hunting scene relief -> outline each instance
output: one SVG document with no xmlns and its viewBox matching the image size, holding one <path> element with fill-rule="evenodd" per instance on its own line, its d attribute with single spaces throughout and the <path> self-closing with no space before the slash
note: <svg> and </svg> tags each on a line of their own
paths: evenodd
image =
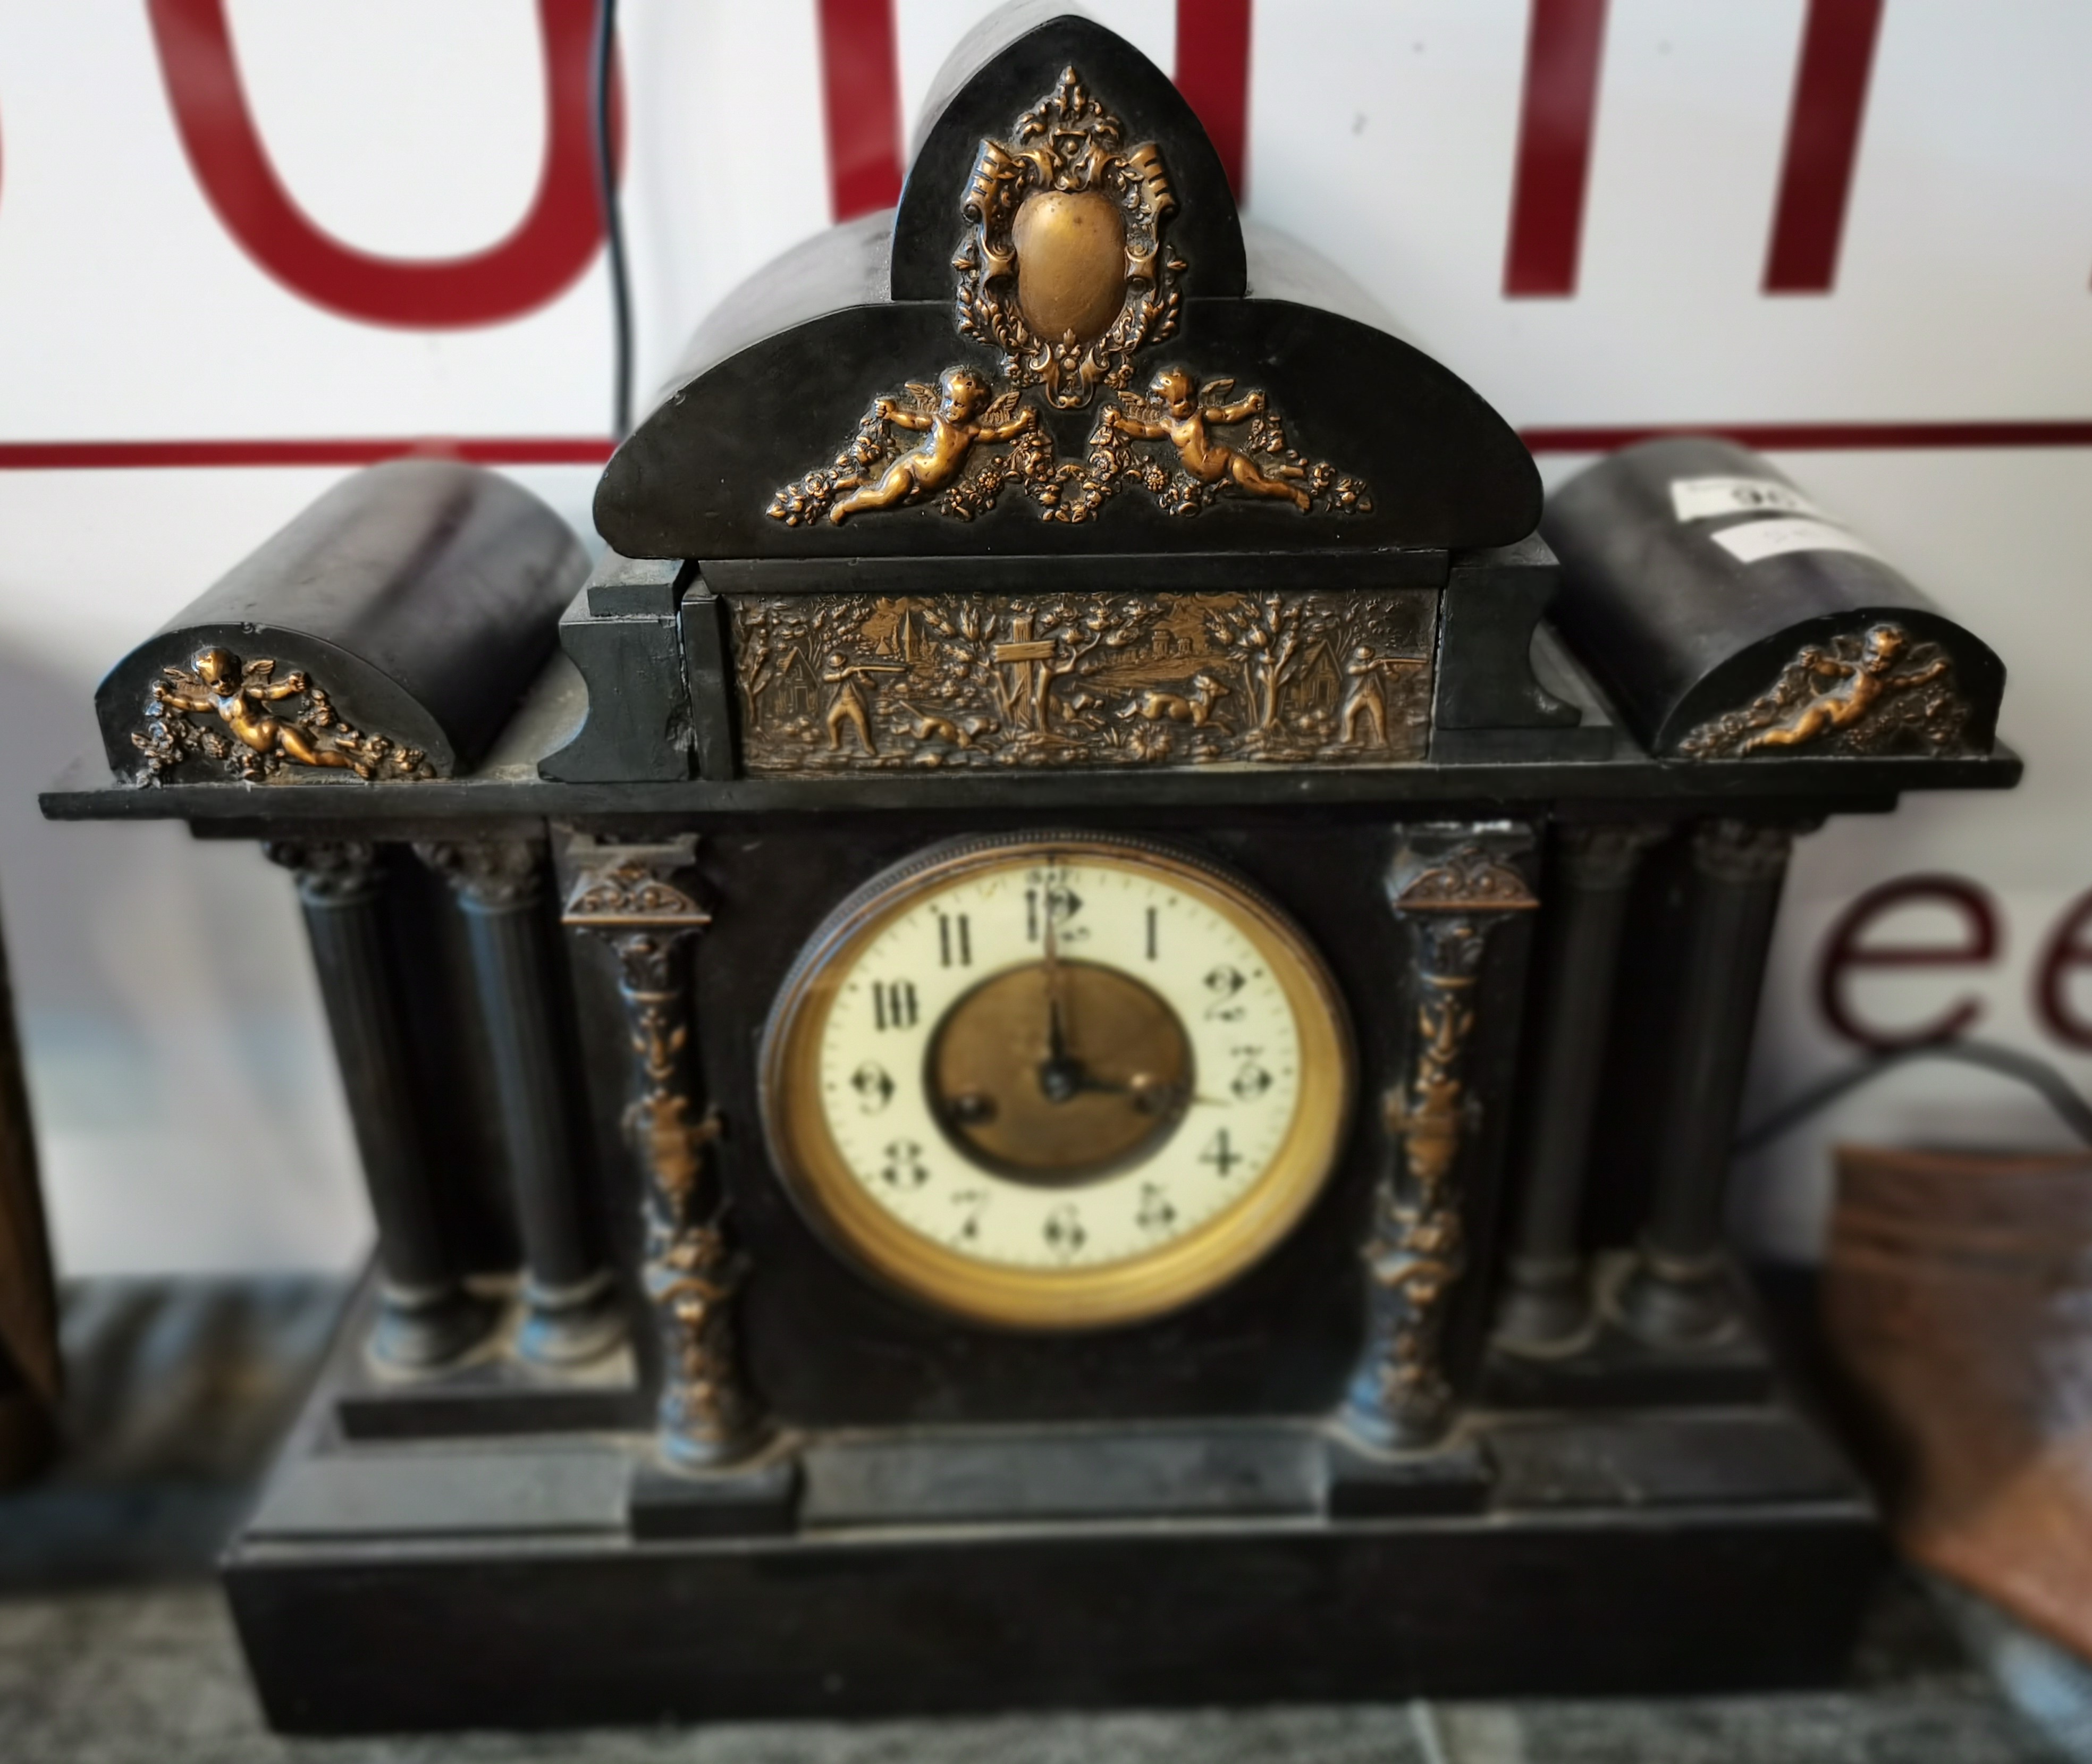
<svg viewBox="0 0 2092 1764">
<path fill-rule="evenodd" d="M 1043 765 L 1169 765 L 1309 760 L 1384 765 L 1423 759 L 1428 746 L 1436 595 L 1427 589 L 1372 591 L 1111 594 L 730 596 L 744 763 L 751 772 Z"/>
</svg>

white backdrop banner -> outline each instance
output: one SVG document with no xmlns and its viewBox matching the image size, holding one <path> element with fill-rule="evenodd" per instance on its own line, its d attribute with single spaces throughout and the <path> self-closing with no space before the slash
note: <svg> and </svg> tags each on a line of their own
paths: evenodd
<svg viewBox="0 0 2092 1764">
<path fill-rule="evenodd" d="M 1634 435 L 1679 427 L 1730 434 L 1770 451 L 1819 517 L 1864 536 L 2002 653 L 2010 671 L 2003 733 L 2029 759 L 2027 784 L 2010 797 L 1912 801 L 1892 819 L 1836 823 L 1799 849 L 1761 1027 L 1754 1109 L 1875 1047 L 1952 1027 L 2025 1048 L 2092 1082 L 2092 567 L 2082 536 L 2092 491 L 2092 7 L 2066 0 L 1976 8 L 1958 0 L 1099 0 L 1087 8 L 1174 72 L 1212 129 L 1253 214 L 1331 256 L 1524 431 L 1551 483 Z M 347 1264 L 368 1231 L 289 886 L 249 849 L 193 844 L 175 828 L 48 828 L 33 793 L 93 737 L 89 697 L 100 671 L 348 468 L 429 446 L 512 469 L 582 530 L 611 417 L 611 329 L 589 139 L 590 0 L 0 0 L 0 872 L 61 1257 L 70 1272 Z M 619 12 L 623 180 L 642 388 L 657 382 L 703 312 L 766 259 L 833 219 L 891 201 L 916 106 L 985 0 L 625 0 Z M 1761 1247 L 1809 1253 L 1835 1139 L 2051 1146 L 2060 1133 L 2038 1100 L 1985 1074 L 1925 1065 L 1902 1070 L 1748 1162 L 1739 1221 Z"/>
</svg>

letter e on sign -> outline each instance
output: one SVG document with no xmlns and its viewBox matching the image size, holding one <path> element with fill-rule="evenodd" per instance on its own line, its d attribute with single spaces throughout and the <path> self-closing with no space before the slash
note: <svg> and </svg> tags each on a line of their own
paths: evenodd
<svg viewBox="0 0 2092 1764">
<path fill-rule="evenodd" d="M 2060 1041 L 2075 1049 L 2092 1051 L 2092 1019 L 2073 1005 L 2069 983 L 2074 969 L 2092 968 L 2092 940 L 2088 940 L 2087 925 L 2092 919 L 2092 892 L 2086 893 L 2072 905 L 2056 925 L 2036 971 L 2034 992 L 2036 1010 L 2044 1027 Z"/>
<path fill-rule="evenodd" d="M 1890 1027 L 1863 1021 L 1848 992 L 1848 976 L 1852 970 L 1986 966 L 1996 959 L 1999 948 L 1999 910 L 1987 893 L 1973 883 L 1950 876 L 1926 875 L 1899 879 L 1872 888 L 1850 904 L 1826 940 L 1818 978 L 1818 999 L 1824 1016 L 1838 1035 L 1874 1052 L 1887 1052 L 1951 1040 L 1967 1031 L 1984 1009 L 1979 998 L 1964 996 L 1926 1023 Z M 1963 934 L 1958 941 L 1864 942 L 1866 932 L 1877 921 L 1901 908 L 1919 904 L 1945 908 L 1956 918 Z M 2081 1024 L 2084 1045 L 2092 1048 L 2092 1024 Z M 2092 949 L 2086 949 L 2077 958 L 2092 964 Z M 2083 905 L 2092 912 L 2092 896 Z"/>
</svg>

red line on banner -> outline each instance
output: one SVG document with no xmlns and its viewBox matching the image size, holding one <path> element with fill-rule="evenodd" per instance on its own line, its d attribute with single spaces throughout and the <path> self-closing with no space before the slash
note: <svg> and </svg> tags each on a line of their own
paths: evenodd
<svg viewBox="0 0 2092 1764">
<path fill-rule="evenodd" d="M 1803 31 L 1783 164 L 1763 282 L 1766 293 L 1824 293 L 1833 288 L 1884 0 L 1811 0 Z"/>
<path fill-rule="evenodd" d="M 518 437 L 479 438 L 429 437 L 274 439 L 193 439 L 0 443 L 0 469 L 62 469 L 318 466 L 357 466 L 404 456 L 454 458 L 482 465 L 601 465 L 609 459 L 616 444 L 607 437 Z"/>
<path fill-rule="evenodd" d="M 819 11 L 823 95 L 833 218 L 839 221 L 893 205 L 897 201 L 903 175 L 897 57 L 893 0 L 819 0 Z"/>
<path fill-rule="evenodd" d="M 1177 0 L 1176 84 L 1199 119 L 1217 153 L 1238 201 L 1245 198 L 1252 0 Z"/>
<path fill-rule="evenodd" d="M 609 438 L 514 436 L 111 441 L 0 442 L 0 470 L 331 466 L 357 466 L 404 456 L 447 457 L 489 465 L 601 465 L 616 447 Z M 2092 419 L 1976 422 L 1554 426 L 1524 429 L 1520 437 L 1532 452 L 1550 453 L 1603 452 L 1645 440 L 1676 435 L 1718 435 L 1768 451 L 1882 451 L 2007 448 L 2092 447 Z"/>
<path fill-rule="evenodd" d="M 538 0 L 547 110 L 546 148 L 538 186 L 525 217 L 508 236 L 482 251 L 441 259 L 380 257 L 342 244 L 305 214 L 277 175 L 245 98 L 223 0 L 149 0 L 147 11 L 178 132 L 198 183 L 226 230 L 261 267 L 299 295 L 331 312 L 367 322 L 418 329 L 485 326 L 519 317 L 553 300 L 584 272 L 603 237 L 595 171 L 592 66 L 595 0 Z"/>
<path fill-rule="evenodd" d="M 1567 296 L 1575 292 L 1606 14 L 1606 0 L 1532 0 L 1524 91 L 1504 284 L 1506 296 Z"/>
<path fill-rule="evenodd" d="M 1537 427 L 1520 430 L 1521 438 L 1532 452 L 1556 453 L 1606 452 L 1649 439 L 1681 435 L 1715 435 L 1766 451 L 1844 451 L 2068 447 L 2092 447 L 2092 421 L 2065 420 L 1785 423 Z"/>
</svg>

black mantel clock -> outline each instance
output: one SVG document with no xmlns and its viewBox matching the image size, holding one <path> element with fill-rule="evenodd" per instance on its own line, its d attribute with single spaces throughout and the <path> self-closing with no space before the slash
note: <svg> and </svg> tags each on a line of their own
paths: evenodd
<svg viewBox="0 0 2092 1764">
<path fill-rule="evenodd" d="M 227 1559 L 233 1609 L 272 1719 L 308 1730 L 1472 1692 L 1704 1688 L 1818 1680 L 1839 1671 L 1882 1551 L 1868 1499 L 1838 1454 L 1781 1393 L 1749 1298 L 1721 1253 L 1724 1174 L 1783 871 L 1794 834 L 1917 789 L 2008 787 L 1996 657 L 1755 456 L 1712 439 L 1653 442 L 1595 465 L 1550 503 L 1515 432 L 1450 371 L 1381 330 L 1320 259 L 1245 228 L 1197 121 L 1156 69 L 1096 24 L 1066 17 L 988 32 L 943 82 L 898 209 L 813 240 L 728 300 L 599 486 L 600 566 L 525 491 L 460 464 L 404 460 L 350 478 L 111 671 L 97 700 L 107 753 L 45 799 L 57 816 L 185 819 L 200 836 L 262 841 L 300 890 L 379 1228 L 378 1261 L 267 1494 Z"/>
</svg>

